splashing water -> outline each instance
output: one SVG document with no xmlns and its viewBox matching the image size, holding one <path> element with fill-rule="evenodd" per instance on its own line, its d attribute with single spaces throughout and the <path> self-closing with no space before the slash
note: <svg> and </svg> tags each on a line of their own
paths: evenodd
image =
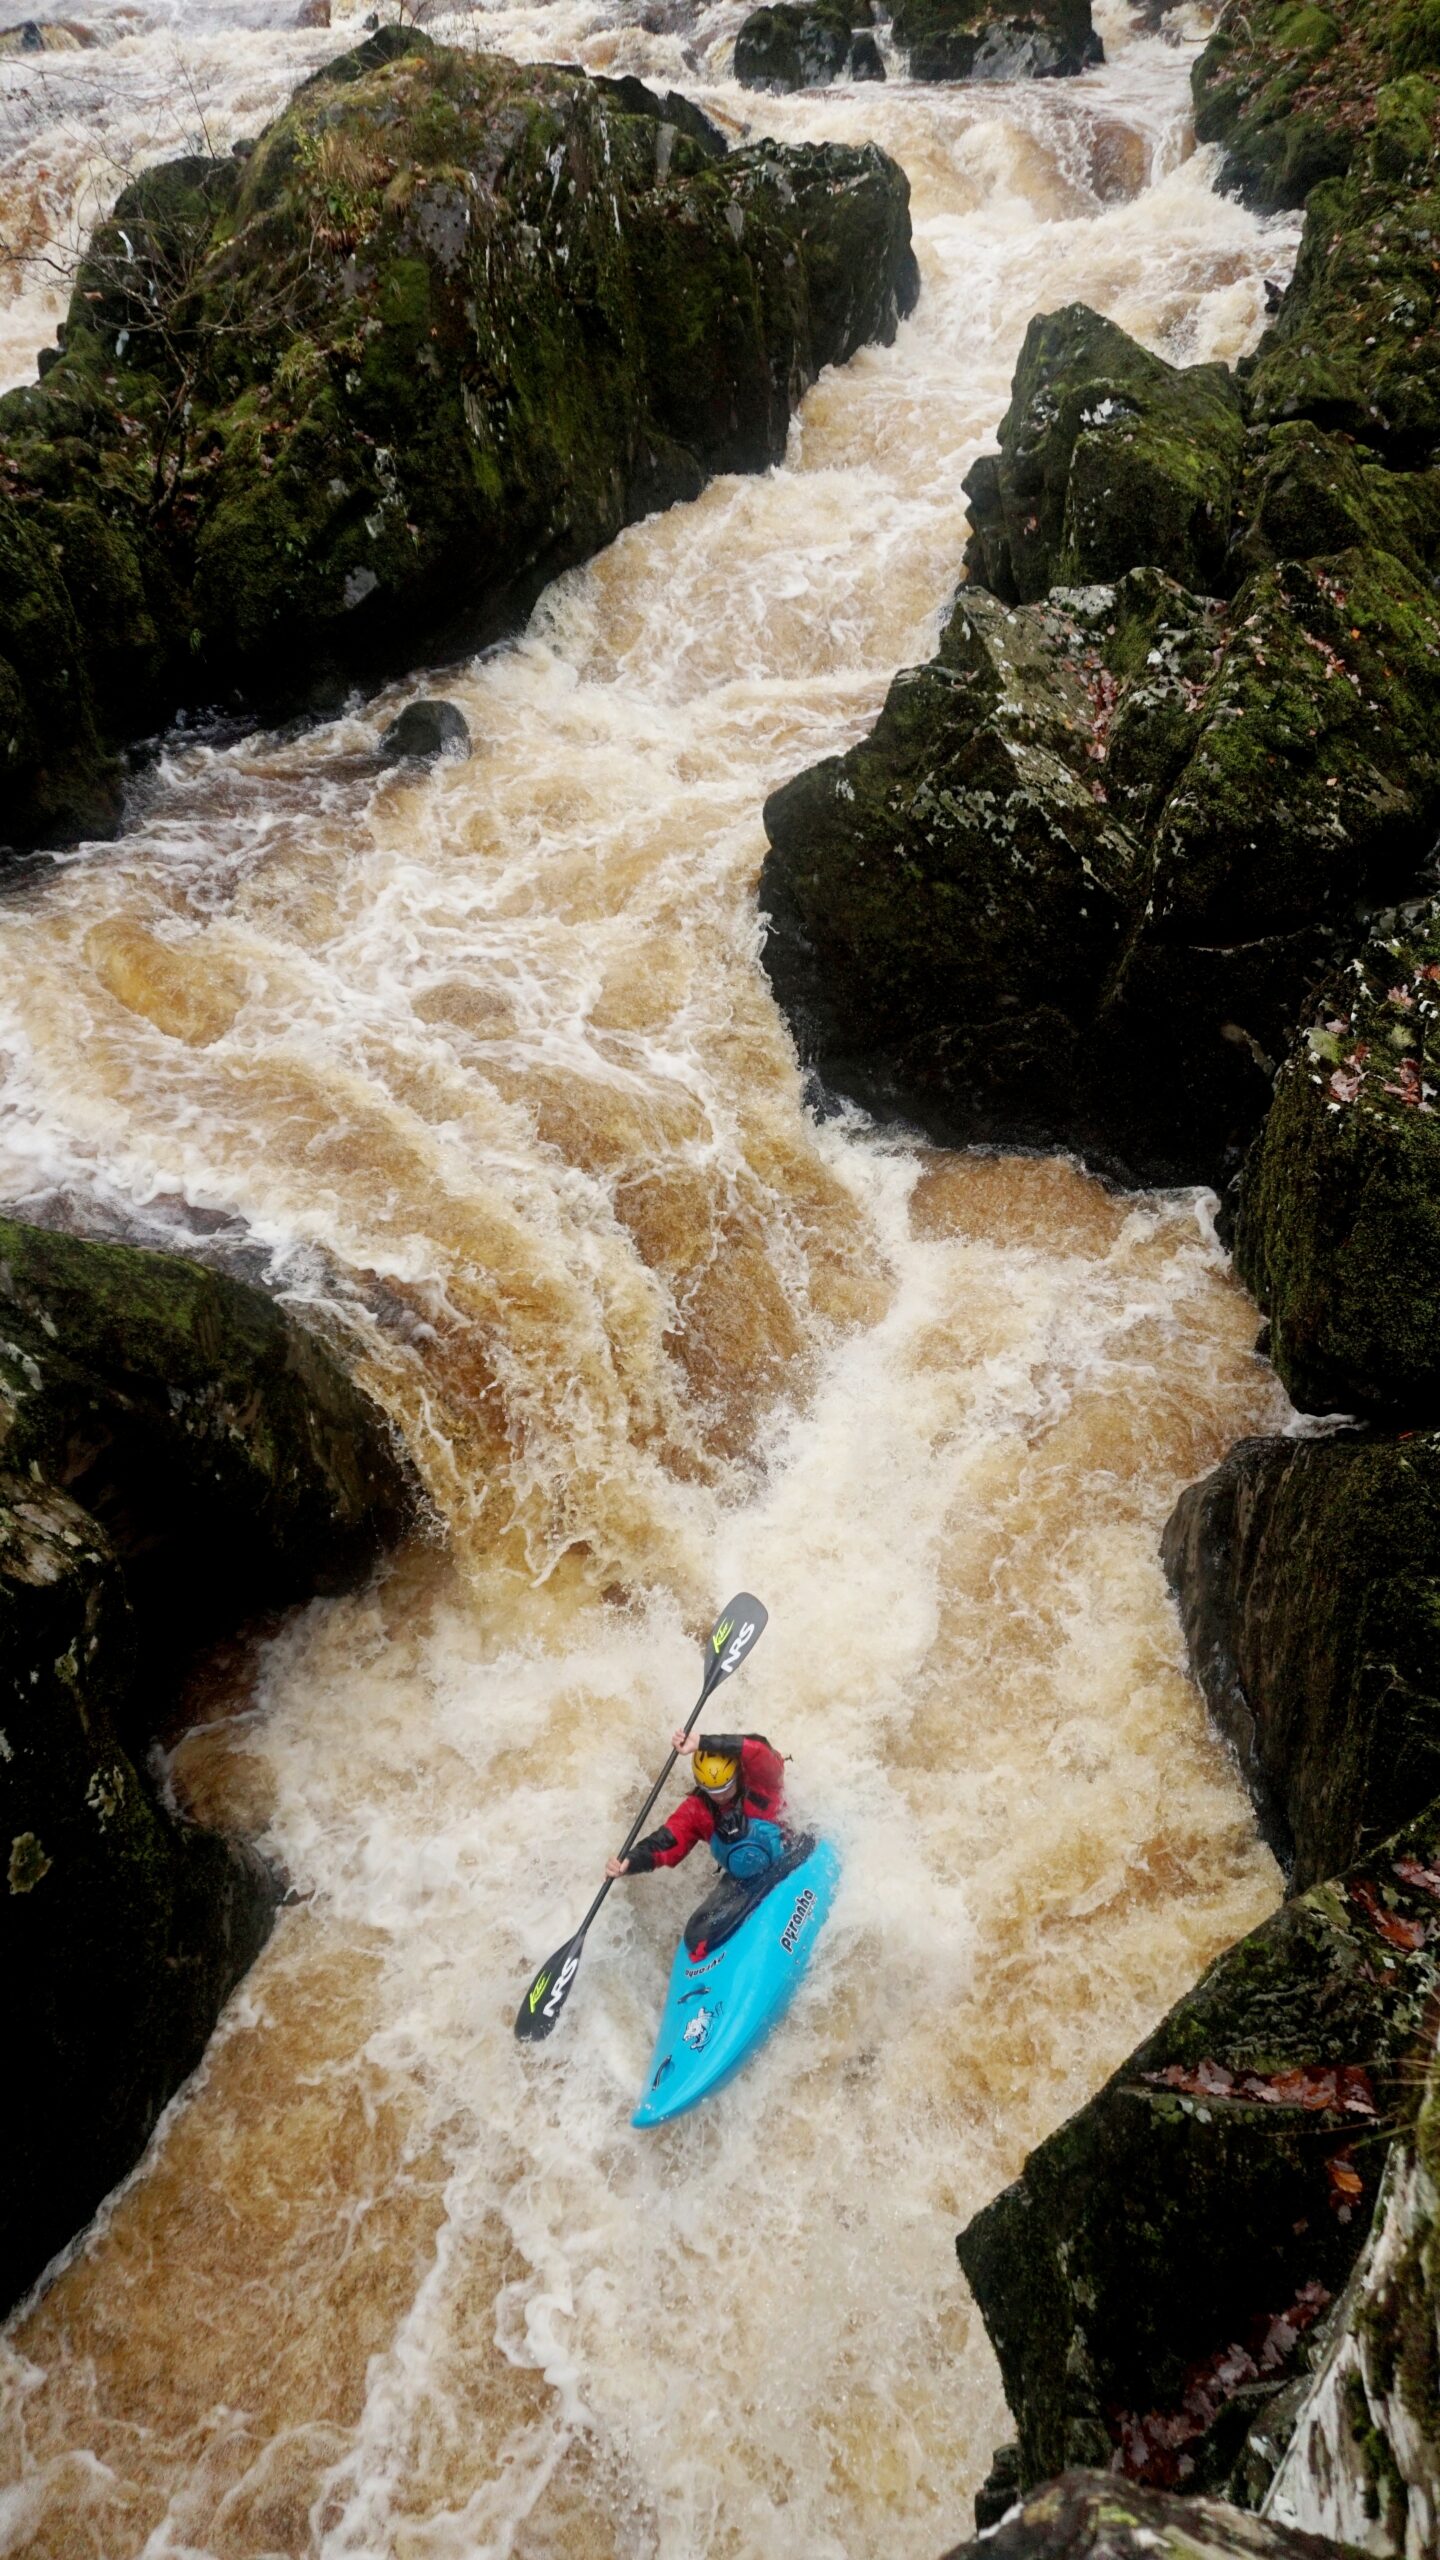
<svg viewBox="0 0 1440 2560">
<path fill-rule="evenodd" d="M 1184 123 L 1187 52 L 1107 18 L 1108 68 L 1081 81 L 963 90 L 887 86 L 756 99 L 725 76 L 740 9 L 560 0 L 478 12 L 487 45 L 683 84 L 733 129 L 883 142 L 909 170 L 925 291 L 897 342 L 820 381 L 795 425 L 786 466 L 643 524 L 547 594 L 522 639 L 444 677 L 476 738 L 470 763 L 374 778 L 374 733 L 415 684 L 304 738 L 173 747 L 146 784 L 127 841 L 44 867 L 0 919 L 0 1189 L 14 1200 L 253 1266 L 337 1339 L 406 1435 L 445 1531 L 357 1598 L 302 1611 L 171 1758 L 182 1801 L 260 1832 L 303 1890 L 132 2181 L 0 2353 L 0 2553 L 553 2560 L 845 2560 L 940 2551 L 1007 2424 L 992 2358 L 953 2261 L 952 2233 L 1277 1888 L 1181 1661 L 1155 1543 L 1177 1488 L 1285 1410 L 1195 1195 L 1117 1199 L 1062 1162 L 943 1155 L 805 1112 L 793 1052 L 757 964 L 761 798 L 780 779 L 864 732 L 895 666 L 927 653 L 964 549 L 963 471 L 992 438 L 1030 313 L 1083 298 L 1174 359 L 1236 357 L 1295 235 L 1220 199 Z M 758 1589 L 773 1615 L 733 1711 L 793 1755 L 792 1800 L 843 1848 L 838 1910 L 786 2031 L 708 2108 L 655 2135 L 629 2129 L 678 1924 L 697 1892 L 663 1876 L 611 1896 L 561 2035 L 529 2054 L 509 2034 L 524 1977 L 578 1916 L 693 1693 L 695 1628 L 734 1584 Z M 221 148 L 352 31 L 277 35 L 268 1 L 172 0 L 102 50 L 4 62 L 8 197 L 59 238 L 112 161 L 177 147 L 158 110 L 178 48 Z M 49 285 L 34 276 L 4 320 L 16 371 L 54 323 Z"/>
</svg>

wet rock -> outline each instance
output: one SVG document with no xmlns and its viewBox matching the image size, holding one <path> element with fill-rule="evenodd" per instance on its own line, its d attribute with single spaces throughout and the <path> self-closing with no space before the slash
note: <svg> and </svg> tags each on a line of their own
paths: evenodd
<svg viewBox="0 0 1440 2560">
<path fill-rule="evenodd" d="M 162 2107 L 199 2060 L 219 2009 L 269 1934 L 278 1888 L 256 1855 L 242 1845 L 178 1822 L 161 1806 L 140 1752 L 125 1749 L 116 1727 L 132 1702 L 139 1662 L 123 1570 L 96 1519 L 52 1485 L 5 1473 L 0 1479 L 0 1898 L 9 2101 L 0 2120 L 0 2306 L 15 2302 L 140 2155 Z"/>
<path fill-rule="evenodd" d="M 853 81 L 884 81 L 887 75 L 883 58 L 876 38 L 867 30 L 862 29 L 853 34 L 846 75 Z"/>
<path fill-rule="evenodd" d="M 655 92 L 633 75 L 590 74 L 593 85 L 625 114 L 640 117 L 685 136 L 708 159 L 724 158 L 730 146 L 725 133 L 691 100 L 676 91 Z"/>
<path fill-rule="evenodd" d="M 54 1479 L 103 1522 L 151 1639 L 186 1648 L 242 1615 L 353 1584 L 399 1531 L 409 1507 L 409 1477 L 381 1420 L 322 1345 L 257 1290 L 177 1257 L 83 1240 L 0 1219 L 0 1464 Z"/>
<path fill-rule="evenodd" d="M 1238 390 L 1224 365 L 1175 368 L 1146 352 L 1123 331 L 1079 303 L 1030 322 L 995 454 L 982 457 L 963 483 L 972 503 L 973 538 L 966 554 L 967 571 L 1009 602 L 1034 602 L 1053 587 L 1112 581 L 1134 566 L 1156 566 L 1201 595 L 1227 588 L 1227 547 L 1244 434 Z"/>
<path fill-rule="evenodd" d="M 1103 47 L 1093 28 L 1089 0 L 1036 0 L 1033 6 L 995 7 L 992 0 L 896 0 L 893 18 L 894 39 L 907 55 L 910 75 L 921 81 L 996 81 L 1035 77 L 1073 76 L 1104 61 Z"/>
<path fill-rule="evenodd" d="M 413 1512 L 414 1490 L 382 1420 L 318 1343 L 256 1291 L 170 1256 L 88 1243 L 0 1219 L 0 1868 L 0 1962 L 6 1985 L 7 2105 L 0 2123 L 0 2303 L 12 2303 L 138 2157 L 163 2106 L 198 2060 L 219 2008 L 269 1932 L 278 1888 L 250 1849 L 176 1821 L 158 1797 L 146 1757 L 192 1648 L 286 1603 L 355 1582 Z"/>
<path fill-rule="evenodd" d="M 1294 2417 L 1292 2432 L 1277 2469 L 1263 2481 L 1271 2512 L 1280 2521 L 1335 2534 L 1366 2549 L 1421 2550 L 1433 2539 L 1434 2519 L 1440 2511 L 1440 2433 L 1435 2424 L 1440 2295 L 1440 2074 L 1432 2060 L 1416 2122 L 1402 2129 L 1391 2156 L 1372 2234 L 1334 2328 L 1329 2352 Z"/>
<path fill-rule="evenodd" d="M 432 761 L 442 756 L 461 761 L 469 757 L 471 742 L 468 724 L 457 706 L 445 700 L 422 700 L 409 704 L 381 733 L 378 752 L 388 763 L 409 760 Z"/>
<path fill-rule="evenodd" d="M 1440 337 L 1435 296 L 1434 243 L 1440 236 L 1440 189 L 1428 175 L 1422 184 L 1395 186 L 1358 170 L 1349 179 L 1319 188 L 1311 199 L 1294 279 L 1248 373 L 1247 406 L 1256 425 L 1303 417 L 1328 430 L 1344 433 L 1396 470 L 1426 467 L 1440 450 Z"/>
<path fill-rule="evenodd" d="M 1011 2442 L 998 2447 L 993 2454 L 990 2471 L 974 2499 L 976 2533 L 985 2533 L 1003 2520 L 1017 2503 L 1020 2493 L 1020 2454 L 1018 2444 Z"/>
<path fill-rule="evenodd" d="M 121 770 L 118 757 L 101 742 L 76 608 L 42 527 L 0 491 L 0 762 L 11 812 L 21 820 L 24 841 L 47 846 L 114 832 L 121 809 Z"/>
<path fill-rule="evenodd" d="M 958 2251 L 999 2356 L 1028 2486 L 1078 2463 L 1118 2468 L 1156 2488 L 1222 2489 L 1274 2395 L 1324 2348 L 1324 2322 L 1362 2247 L 1395 2117 L 1431 2037 L 1427 2021 L 1440 1976 L 1431 1936 L 1440 1850 L 1440 1808 L 1434 1808 L 1354 1871 L 1291 1902 L 1219 1959 L 1087 2106 L 1030 2156 L 1020 2178 L 966 2227 Z"/>
<path fill-rule="evenodd" d="M 1313 557 L 1361 546 L 1381 548 L 1418 573 L 1428 575 L 1440 551 L 1440 471 L 1396 471 L 1377 464 L 1364 446 L 1346 434 L 1325 431 L 1306 418 L 1250 431 L 1238 497 L 1232 571 L 1257 567 L 1275 559 Z"/>
<path fill-rule="evenodd" d="M 1270 1356 L 1295 1401 L 1312 1412 L 1338 1411 L 1419 1424 L 1440 1420 L 1440 906 L 1431 901 L 1403 914 L 1324 990 L 1278 1081 L 1274 1102 L 1244 1172 L 1233 1236 L 1238 1270 L 1270 1318 Z"/>
<path fill-rule="evenodd" d="M 1338 2544 L 1312 2533 L 1296 2531 L 1214 2500 L 1173 2496 L 1102 2472 L 1074 2470 L 1038 2489 L 993 2535 L 955 2547 L 946 2560 L 1342 2560 Z"/>
<path fill-rule="evenodd" d="M 331 0 L 301 0 L 295 19 L 296 27 L 328 29 L 331 24 Z"/>
<path fill-rule="evenodd" d="M 898 677 L 871 737 L 771 796 L 761 897 L 771 920 L 765 963 L 806 1057 L 828 1084 L 950 1141 L 1072 1144 L 1098 1165 L 1140 1179 L 1225 1179 L 1266 1109 L 1276 1065 L 1309 992 L 1350 941 L 1356 905 L 1413 887 L 1440 816 L 1440 610 L 1411 572 L 1385 554 L 1351 553 L 1256 571 L 1226 610 L 1147 570 L 1016 610 L 962 588 L 935 661 Z"/>
<path fill-rule="evenodd" d="M 1440 70 L 1440 22 L 1424 0 L 1391 6 L 1376 0 L 1334 11 L 1306 0 L 1247 0 L 1247 6 L 1228 6 L 1192 72 L 1198 139 L 1223 145 L 1222 184 L 1263 210 L 1304 204 L 1312 188 L 1377 155 L 1383 171 L 1393 175 L 1424 157 L 1437 131 L 1435 73 Z"/>
<path fill-rule="evenodd" d="M 56 841 L 86 824 L 117 744 L 157 729 L 186 703 L 238 698 L 279 717 L 308 700 L 317 674 L 364 679 L 475 645 L 514 625 L 546 582 L 652 508 L 695 493 L 711 471 L 761 469 L 781 457 L 793 405 L 823 367 L 892 332 L 918 290 L 903 173 L 874 147 L 755 145 L 732 154 L 699 111 L 639 84 L 435 47 L 416 31 L 391 26 L 305 82 L 245 160 L 179 162 L 142 173 L 89 247 L 62 353 L 41 382 L 0 399 L 0 445 L 9 493 L 0 539 L 0 735 L 11 842 Z M 49 618 L 43 649 L 23 645 L 37 593 Z"/>
<path fill-rule="evenodd" d="M 806 5 L 790 5 L 788 0 L 777 0 L 777 4 L 756 9 L 743 23 L 736 38 L 734 70 L 737 81 L 748 88 L 786 92 L 828 84 L 846 76 L 852 44 L 849 7 L 841 0 L 806 0 Z"/>
<path fill-rule="evenodd" d="M 1440 1445 L 1431 1433 L 1398 1437 L 1348 1435 L 1328 1440 L 1255 1439 L 1239 1442 L 1214 1472 L 1183 1493 L 1165 1529 L 1162 1554 L 1178 1600 L 1193 1669 L 1221 1731 L 1234 1746 L 1268 1841 L 1301 1890 L 1363 1856 L 1440 1793 Z"/>
</svg>

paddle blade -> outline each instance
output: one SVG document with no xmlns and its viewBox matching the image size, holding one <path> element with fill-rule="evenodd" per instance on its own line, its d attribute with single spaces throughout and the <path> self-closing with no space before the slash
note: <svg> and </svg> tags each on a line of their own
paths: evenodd
<svg viewBox="0 0 1440 2560">
<path fill-rule="evenodd" d="M 515 2021 L 516 2039 L 529 2042 L 544 2041 L 557 2024 L 577 1975 L 584 1944 L 584 1931 L 560 1947 L 541 1968 L 521 2002 Z"/>
<path fill-rule="evenodd" d="M 768 1623 L 768 1611 L 752 1594 L 742 1592 L 733 1599 L 717 1621 L 706 1643 L 706 1669 L 702 1699 L 741 1666 Z"/>
</svg>

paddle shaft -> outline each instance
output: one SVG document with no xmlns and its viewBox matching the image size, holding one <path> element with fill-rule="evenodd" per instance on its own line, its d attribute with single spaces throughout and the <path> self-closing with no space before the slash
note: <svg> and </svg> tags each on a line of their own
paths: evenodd
<svg viewBox="0 0 1440 2560">
<path fill-rule="evenodd" d="M 673 1747 L 660 1774 L 635 1819 L 618 1854 L 621 1858 L 626 1857 L 640 1835 L 641 1829 L 664 1788 L 679 1755 Z M 606 1875 L 571 1945 L 577 1946 L 583 1941 L 608 1892 L 617 1879 Z M 714 1682 L 708 1679 L 683 1729 L 687 1738 L 705 1705 Z"/>
</svg>

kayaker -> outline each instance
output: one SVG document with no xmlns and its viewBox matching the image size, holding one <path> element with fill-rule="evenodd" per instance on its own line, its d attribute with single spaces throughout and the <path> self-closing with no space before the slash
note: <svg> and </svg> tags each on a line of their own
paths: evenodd
<svg viewBox="0 0 1440 2560">
<path fill-rule="evenodd" d="M 743 1884 L 752 1882 L 785 1853 L 791 1839 L 785 1823 L 784 1761 L 763 1735 L 689 1737 L 681 1730 L 672 1739 L 678 1757 L 693 1756 L 694 1787 L 663 1825 L 643 1839 L 623 1858 L 612 1857 L 605 1868 L 608 1876 L 636 1875 L 679 1864 L 699 1842 L 708 1841 L 716 1862 L 726 1875 Z"/>
</svg>

